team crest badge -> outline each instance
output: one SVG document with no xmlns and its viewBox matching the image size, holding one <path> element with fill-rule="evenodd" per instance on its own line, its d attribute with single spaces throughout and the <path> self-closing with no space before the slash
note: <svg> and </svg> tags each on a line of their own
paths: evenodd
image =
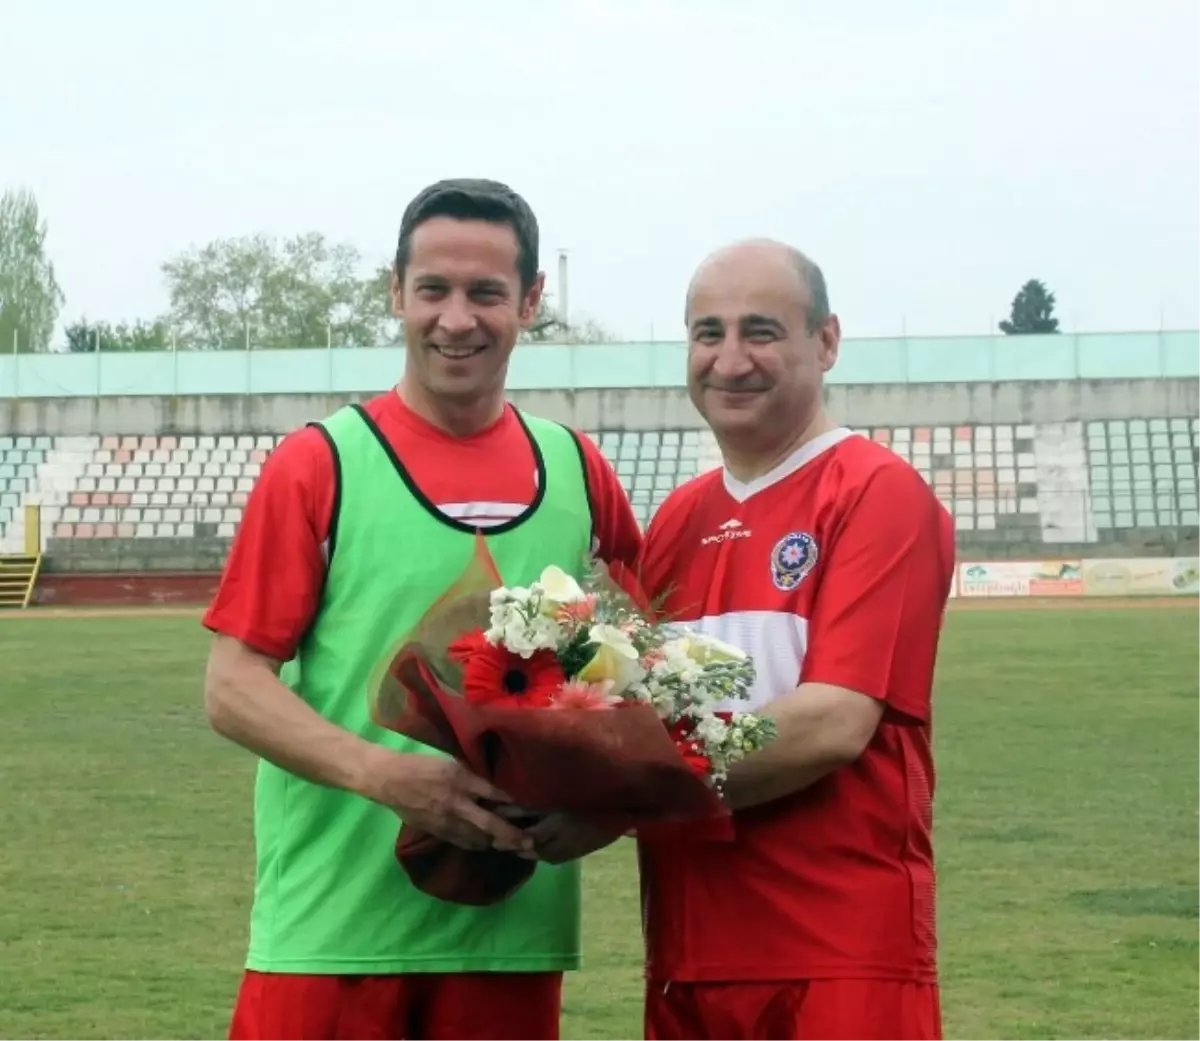
<svg viewBox="0 0 1200 1041">
<path fill-rule="evenodd" d="M 779 589 L 785 592 L 793 591 L 814 568 L 818 559 L 818 547 L 813 537 L 805 532 L 794 532 L 786 535 L 776 543 L 771 553 L 770 566 L 773 583 Z"/>
</svg>

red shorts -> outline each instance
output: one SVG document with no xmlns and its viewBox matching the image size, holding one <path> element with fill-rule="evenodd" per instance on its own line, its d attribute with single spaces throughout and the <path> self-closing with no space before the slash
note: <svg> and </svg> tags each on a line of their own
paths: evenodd
<svg viewBox="0 0 1200 1041">
<path fill-rule="evenodd" d="M 874 979 L 820 979 L 808 981 L 709 983 L 666 983 L 652 980 L 647 986 L 645 1010 L 645 1038 L 649 1041 L 680 1039 L 727 1041 L 799 1041 L 803 1039 L 857 1039 L 861 1041 L 941 1041 L 939 985 Z"/>
<path fill-rule="evenodd" d="M 561 973 L 489 973 L 334 976 L 245 972 L 228 1032 L 231 1041 L 392 1041 L 396 1039 L 459 1039 L 469 1041 L 476 1039 L 559 1041 L 562 979 Z"/>
</svg>

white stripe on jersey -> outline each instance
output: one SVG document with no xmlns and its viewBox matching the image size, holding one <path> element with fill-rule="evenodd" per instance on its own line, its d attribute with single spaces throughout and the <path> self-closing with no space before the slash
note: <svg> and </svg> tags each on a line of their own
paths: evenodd
<svg viewBox="0 0 1200 1041">
<path fill-rule="evenodd" d="M 528 509 L 528 504 L 493 502 L 466 502 L 444 504 L 438 507 L 439 512 L 458 521 L 485 529 L 504 523 L 519 515 Z M 326 539 L 320 548 L 327 566 L 329 561 L 329 543 Z M 599 549 L 599 538 L 592 538 L 591 551 L 594 555 Z"/>
<path fill-rule="evenodd" d="M 459 502 L 442 504 L 438 506 L 439 511 L 446 515 L 462 522 L 483 527 L 493 526 L 510 520 L 529 509 L 529 504 L 502 502 Z"/>
<path fill-rule="evenodd" d="M 717 638 L 741 649 L 751 656 L 756 668 L 756 680 L 750 692 L 750 702 L 732 701 L 720 707 L 732 711 L 745 711 L 749 708 L 760 709 L 769 702 L 793 690 L 798 684 L 808 642 L 808 621 L 792 613 L 773 611 L 738 611 L 681 622 L 683 626 Z"/>
</svg>

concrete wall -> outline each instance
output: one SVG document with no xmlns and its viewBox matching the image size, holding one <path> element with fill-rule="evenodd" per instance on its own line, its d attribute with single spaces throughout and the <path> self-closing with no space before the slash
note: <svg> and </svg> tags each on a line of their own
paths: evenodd
<svg viewBox="0 0 1200 1041">
<path fill-rule="evenodd" d="M 838 420 L 856 426 L 900 424 L 1028 423 L 1144 417 L 1188 417 L 1200 414 L 1200 383 L 1193 379 L 924 384 L 838 385 L 827 390 L 830 409 Z M 24 435 L 280 433 L 324 416 L 345 403 L 371 395 L 291 395 L 0 399 L 0 433 Z M 640 390 L 516 391 L 512 401 L 528 411 L 587 430 L 689 428 L 703 425 L 682 388 Z"/>
<path fill-rule="evenodd" d="M 220 572 L 232 540 L 215 537 L 160 539 L 49 540 L 42 573 L 48 576 L 158 573 L 164 575 Z M 1049 558 L 1120 558 L 1196 556 L 1199 548 L 1197 529 L 1163 529 L 1108 534 L 1100 543 L 1043 544 L 1038 527 L 1017 525 L 990 532 L 958 532 L 957 540 L 959 560 L 1021 560 Z"/>
<path fill-rule="evenodd" d="M 42 567 L 42 574 L 111 573 L 142 572 L 218 572 L 222 568 L 232 540 L 214 537 L 121 539 L 48 539 Z"/>
</svg>

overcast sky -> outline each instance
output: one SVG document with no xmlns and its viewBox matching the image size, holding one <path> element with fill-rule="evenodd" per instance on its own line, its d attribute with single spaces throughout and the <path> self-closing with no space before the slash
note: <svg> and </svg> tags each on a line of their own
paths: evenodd
<svg viewBox="0 0 1200 1041">
<path fill-rule="evenodd" d="M 1087 0 L 823 0 L 458 0 L 445 6 L 409 0 L 198 0 L 189 4 L 147 0 L 13 0 L 5 5 L 0 85 L 0 187 L 26 186 L 36 193 L 49 226 L 48 247 L 67 297 L 63 319 L 152 317 L 166 308 L 159 263 L 195 243 L 258 231 L 282 236 L 311 228 L 353 243 L 372 261 L 389 257 L 404 203 L 429 180 L 461 175 L 503 178 L 530 200 L 542 224 L 544 265 L 554 289 L 557 247 L 569 247 L 572 316 L 594 316 L 628 339 L 680 339 L 685 282 L 704 253 L 733 238 L 770 234 L 806 250 L 823 266 L 846 336 L 992 332 L 1022 281 L 1041 276 L 1056 293 L 1065 330 L 1195 328 L 1200 322 L 1200 75 L 1196 64 L 1200 22 L 1195 0 L 1148 0 L 1136 5 Z"/>
</svg>

